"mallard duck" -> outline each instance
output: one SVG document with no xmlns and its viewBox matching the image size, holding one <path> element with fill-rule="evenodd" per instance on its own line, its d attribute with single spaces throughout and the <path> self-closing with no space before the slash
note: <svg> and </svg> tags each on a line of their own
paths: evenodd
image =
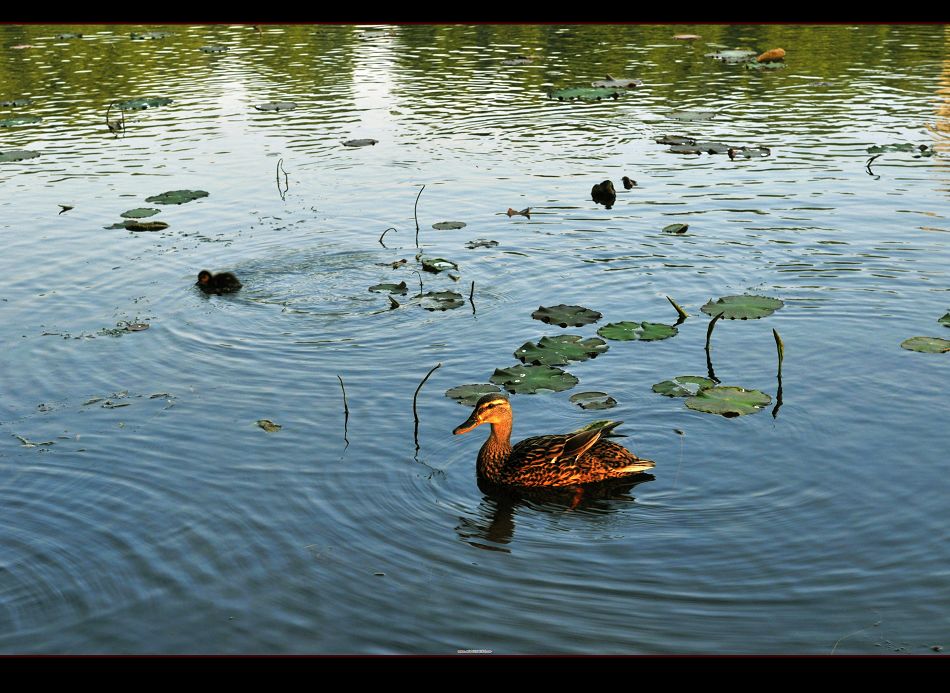
<svg viewBox="0 0 950 693">
<path fill-rule="evenodd" d="M 488 394 L 479 399 L 470 417 L 453 431 L 455 435 L 464 433 L 483 423 L 491 423 L 491 433 L 479 452 L 477 462 L 477 476 L 498 485 L 528 487 L 565 487 L 625 479 L 655 467 L 653 461 L 638 458 L 625 448 L 602 438 L 622 422 L 601 422 L 568 434 L 539 436 L 528 438 L 512 446 L 510 440 L 512 425 L 512 411 L 508 398 L 499 394 Z"/>
<path fill-rule="evenodd" d="M 201 270 L 198 275 L 198 280 L 196 284 L 200 289 L 206 293 L 222 294 L 236 291 L 242 288 L 242 284 L 235 275 L 229 272 L 225 272 L 214 274 L 207 270 Z"/>
</svg>

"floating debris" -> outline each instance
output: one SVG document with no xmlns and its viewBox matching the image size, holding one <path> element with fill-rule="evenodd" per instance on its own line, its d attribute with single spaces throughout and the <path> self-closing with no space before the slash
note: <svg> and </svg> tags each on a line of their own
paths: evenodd
<svg viewBox="0 0 950 693">
<path fill-rule="evenodd" d="M 530 207 L 519 211 L 514 210 L 513 208 L 509 208 L 506 213 L 510 217 L 517 215 L 523 216 L 530 219 Z"/>
<path fill-rule="evenodd" d="M 23 446 L 29 448 L 41 446 L 50 446 L 54 445 L 54 441 L 31 441 L 24 437 L 17 434 L 10 434 L 19 440 Z"/>
<path fill-rule="evenodd" d="M 267 432 L 271 433 L 279 431 L 282 427 L 282 426 L 270 420 L 265 419 L 261 419 L 256 422 L 258 426 Z"/>
<path fill-rule="evenodd" d="M 783 48 L 775 48 L 761 54 L 755 59 L 759 63 L 764 63 L 784 60 L 786 52 Z"/>
</svg>

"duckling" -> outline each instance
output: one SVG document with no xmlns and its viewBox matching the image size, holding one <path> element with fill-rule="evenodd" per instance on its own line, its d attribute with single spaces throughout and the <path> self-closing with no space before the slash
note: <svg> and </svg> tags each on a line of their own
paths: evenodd
<svg viewBox="0 0 950 693">
<path fill-rule="evenodd" d="M 512 446 L 510 440 L 513 416 L 509 400 L 501 394 L 491 393 L 479 399 L 470 417 L 453 431 L 455 435 L 464 433 L 483 423 L 491 423 L 491 433 L 479 451 L 476 468 L 478 477 L 502 486 L 556 488 L 627 479 L 654 467 L 653 461 L 638 458 L 624 447 L 602 438 L 622 422 L 608 422 L 604 425 L 589 426 L 569 434 L 539 436 L 528 438 Z"/>
<path fill-rule="evenodd" d="M 622 176 L 622 180 L 625 190 L 629 190 L 638 185 L 635 180 L 633 180 L 626 176 Z"/>
<path fill-rule="evenodd" d="M 207 270 L 201 270 L 198 275 L 198 280 L 196 284 L 204 293 L 220 294 L 233 292 L 242 288 L 242 284 L 234 274 L 229 272 L 225 272 L 214 274 Z"/>
</svg>

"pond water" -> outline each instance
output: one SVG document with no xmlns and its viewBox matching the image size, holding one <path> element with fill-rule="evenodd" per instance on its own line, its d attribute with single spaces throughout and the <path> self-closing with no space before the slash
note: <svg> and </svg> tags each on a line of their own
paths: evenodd
<svg viewBox="0 0 950 693">
<path fill-rule="evenodd" d="M 0 337 L 4 345 L 0 434 L 0 651 L 8 653 L 452 653 L 466 648 L 508 653 L 925 653 L 950 644 L 950 543 L 947 530 L 950 356 L 900 349 L 909 336 L 950 337 L 938 319 L 950 309 L 950 34 L 944 26 L 4 26 L 0 27 L 0 101 L 30 98 L 28 105 L 0 107 L 0 120 L 35 115 L 42 120 L 0 127 L 0 151 L 31 150 L 39 157 L 0 164 Z M 653 475 L 623 494 L 571 503 L 508 498 L 479 490 L 473 465 L 487 430 L 451 435 L 471 411 L 443 395 L 454 385 L 485 382 L 525 342 L 564 333 L 589 337 L 609 321 L 675 322 L 670 296 L 690 314 L 673 339 L 609 343 L 606 354 L 564 367 L 581 381 L 573 390 L 512 395 L 515 437 L 572 431 L 596 418 L 623 420 L 624 445 L 656 463 Z M 745 292 L 779 298 L 785 306 L 763 320 L 719 321 L 711 338 L 711 362 L 721 383 L 762 390 L 774 403 L 754 415 L 730 418 L 693 411 L 650 387 L 679 374 L 706 375 L 707 300 Z M 654 139 L 667 134 L 771 149 L 764 159 L 673 153 Z M 549 99 L 551 89 L 586 85 L 609 74 L 644 82 L 616 99 L 585 102 Z M 534 309 L 564 303 L 600 311 L 601 322 L 568 330 L 531 319 Z M 766 50 L 782 46 L 786 68 L 754 70 L 704 57 L 721 49 Z M 201 268 L 234 272 L 245 285 L 236 295 L 207 296 L 193 286 Z M 135 207 L 158 207 L 165 231 L 137 232 L 109 227 Z M 111 101 L 168 97 L 170 104 L 124 113 L 124 131 L 105 126 Z M 462 307 L 430 312 L 419 305 L 419 276 L 426 291 L 458 291 Z M 568 397 L 587 389 L 607 392 L 619 402 L 611 411 L 582 411 Z M 414 204 L 422 253 L 457 263 L 457 271 L 418 274 Z M 185 188 L 209 195 L 178 206 L 147 203 L 148 196 Z M 773 413 L 777 384 L 774 328 L 785 342 L 781 408 Z M 591 186 L 609 178 L 619 191 L 610 209 L 591 200 Z M 409 286 L 396 308 L 370 285 L 402 281 Z M 418 395 L 418 449 L 414 437 L 413 396 L 421 379 L 438 364 Z M 294 101 L 293 110 L 260 111 L 255 104 Z M 867 166 L 874 145 L 914 145 L 889 149 Z M 690 225 L 683 236 L 661 232 L 673 222 Z M 462 230 L 434 230 L 432 223 L 458 220 Z M 466 248 L 475 238 L 498 241 L 493 247 Z"/>
</svg>

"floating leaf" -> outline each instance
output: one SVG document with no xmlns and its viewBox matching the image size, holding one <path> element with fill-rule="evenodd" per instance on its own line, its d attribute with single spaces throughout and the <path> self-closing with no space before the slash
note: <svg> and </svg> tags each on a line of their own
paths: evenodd
<svg viewBox="0 0 950 693">
<path fill-rule="evenodd" d="M 458 270 L 458 264 L 443 258 L 437 258 L 419 257 L 423 270 L 434 273 L 438 273 L 452 268 Z"/>
<path fill-rule="evenodd" d="M 745 64 L 745 69 L 755 70 L 768 69 L 772 70 L 779 69 L 785 69 L 787 65 L 783 62 L 749 62 Z"/>
<path fill-rule="evenodd" d="M 135 208 L 122 213 L 119 215 L 125 218 L 133 219 L 146 218 L 158 214 L 161 210 L 153 208 Z"/>
<path fill-rule="evenodd" d="M 43 119 L 38 116 L 31 116 L 19 116 L 0 120 L 0 127 L 11 127 L 39 122 Z"/>
<path fill-rule="evenodd" d="M 451 388 L 445 392 L 445 396 L 452 398 L 464 405 L 474 406 L 481 397 L 488 394 L 502 391 L 496 385 L 488 384 L 468 384 Z"/>
<path fill-rule="evenodd" d="M 947 327 L 950 327 L 950 312 L 949 312 L 945 314 L 945 315 L 938 319 L 938 323 L 942 324 Z"/>
<path fill-rule="evenodd" d="M 697 141 L 693 138 L 683 136 L 666 135 L 654 138 L 655 142 L 659 144 L 674 145 L 694 145 Z"/>
<path fill-rule="evenodd" d="M 519 211 L 512 208 L 509 208 L 506 213 L 509 217 L 509 218 L 513 216 L 518 215 L 526 217 L 530 219 L 530 207 Z"/>
<path fill-rule="evenodd" d="M 678 234 L 683 234 L 688 230 L 689 224 L 675 223 L 666 226 L 661 230 L 665 233 Z"/>
<path fill-rule="evenodd" d="M 609 347 L 602 339 L 594 338 L 582 339 L 581 335 L 559 335 L 552 337 L 544 336 L 537 343 L 527 342 L 514 352 L 514 356 L 526 364 L 541 365 L 564 365 L 572 361 L 584 361 L 604 353 Z"/>
<path fill-rule="evenodd" d="M 463 222 L 457 221 L 445 221 L 432 224 L 432 228 L 438 230 L 452 230 L 464 228 L 467 225 Z"/>
<path fill-rule="evenodd" d="M 767 147 L 762 146 L 758 147 L 750 147 L 730 148 L 727 153 L 732 160 L 740 156 L 744 158 L 765 157 L 770 156 L 771 150 Z"/>
<path fill-rule="evenodd" d="M 466 242 L 466 247 L 469 249 L 484 248 L 488 248 L 497 246 L 500 244 L 495 240 L 478 239 Z"/>
<path fill-rule="evenodd" d="M 670 397 L 683 397 L 696 396 L 700 391 L 716 386 L 715 381 L 701 376 L 687 376 L 678 376 L 670 380 L 663 381 L 652 386 L 652 390 L 659 394 Z"/>
<path fill-rule="evenodd" d="M 727 50 L 705 54 L 705 57 L 712 58 L 730 64 L 735 64 L 747 62 L 756 55 L 756 51 L 746 50 Z"/>
<path fill-rule="evenodd" d="M 209 193 L 205 191 L 197 190 L 174 190 L 146 198 L 146 202 L 158 204 L 174 204 L 178 205 L 186 203 L 199 198 L 207 197 Z"/>
<path fill-rule="evenodd" d="M 153 231 L 160 231 L 168 228 L 169 224 L 165 222 L 159 221 L 146 222 L 134 220 L 126 220 L 122 225 L 127 229 L 134 232 Z"/>
<path fill-rule="evenodd" d="M 273 111 L 275 112 L 284 111 L 294 110 L 297 106 L 296 102 L 282 101 L 280 102 L 268 102 L 263 104 L 255 105 L 254 108 L 261 111 Z"/>
<path fill-rule="evenodd" d="M 5 151 L 0 151 L 0 163 L 16 162 L 37 157 L 39 156 L 39 153 L 31 150 L 9 150 Z"/>
<path fill-rule="evenodd" d="M 678 329 L 670 325 L 647 322 L 624 321 L 615 323 L 609 323 L 598 329 L 597 333 L 607 339 L 623 341 L 639 340 L 644 341 L 656 341 L 669 338 L 678 333 Z"/>
<path fill-rule="evenodd" d="M 144 98 L 134 99 L 113 103 L 119 110 L 142 110 L 171 104 L 174 101 L 170 98 L 160 97 Z"/>
<path fill-rule="evenodd" d="M 388 283 L 382 283 L 371 286 L 368 290 L 374 292 L 383 292 L 387 291 L 392 294 L 400 294 L 405 295 L 408 291 L 407 282 L 403 281 L 398 284 Z"/>
<path fill-rule="evenodd" d="M 726 319 L 758 319 L 770 315 L 785 305 L 782 300 L 768 297 L 749 295 L 734 295 L 719 298 L 715 301 L 711 300 L 701 307 L 702 312 L 712 316 L 722 313 L 722 317 Z"/>
<path fill-rule="evenodd" d="M 489 381 L 500 385 L 510 392 L 531 394 L 543 389 L 557 391 L 567 390 L 576 385 L 579 381 L 576 377 L 559 368 L 548 366 L 528 366 L 517 364 L 508 368 L 502 369 L 496 369 Z"/>
<path fill-rule="evenodd" d="M 170 33 L 157 31 L 155 32 L 147 32 L 141 33 L 131 32 L 130 36 L 132 40 L 154 40 L 163 39 L 171 35 Z"/>
<path fill-rule="evenodd" d="M 934 337 L 918 336 L 907 339 L 899 345 L 905 349 L 925 353 L 942 353 L 950 351 L 950 341 L 942 338 Z"/>
<path fill-rule="evenodd" d="M 581 306 L 560 304 L 555 306 L 546 307 L 542 306 L 531 314 L 532 318 L 551 324 L 559 325 L 560 327 L 581 326 L 596 322 L 602 317 L 601 313 Z"/>
<path fill-rule="evenodd" d="M 431 311 L 443 311 L 457 308 L 464 305 L 464 300 L 461 294 L 451 291 L 443 291 L 435 292 L 431 291 L 424 294 L 421 299 L 421 306 L 425 309 Z"/>
<path fill-rule="evenodd" d="M 267 432 L 276 432 L 280 430 L 282 426 L 272 421 L 265 419 L 261 419 L 256 422 L 258 426 Z"/>
<path fill-rule="evenodd" d="M 527 56 L 520 55 L 512 58 L 506 59 L 502 61 L 502 64 L 507 66 L 524 65 L 530 64 L 533 60 L 532 58 Z"/>
<path fill-rule="evenodd" d="M 591 86 L 597 88 L 624 89 L 630 89 L 643 85 L 642 80 L 630 78 L 615 79 L 608 74 L 606 79 L 592 82 Z"/>
<path fill-rule="evenodd" d="M 919 145 L 915 145 L 908 143 L 896 144 L 875 145 L 867 148 L 867 152 L 873 154 L 891 152 L 916 152 L 923 156 L 933 156 L 933 149 L 923 144 Z"/>
<path fill-rule="evenodd" d="M 223 45 L 206 45 L 208 46 L 203 46 L 199 49 L 205 53 L 220 53 L 229 51 L 231 49 L 227 46 Z"/>
<path fill-rule="evenodd" d="M 723 386 L 719 386 L 701 390 L 697 395 L 688 398 L 685 403 L 688 408 L 706 413 L 718 414 L 729 418 L 754 413 L 759 411 L 771 402 L 771 396 L 756 390 L 747 390 L 741 387 Z"/>
<path fill-rule="evenodd" d="M 785 50 L 781 48 L 775 48 L 761 54 L 755 59 L 759 63 L 764 63 L 783 60 L 786 54 Z"/>
<path fill-rule="evenodd" d="M 366 146 L 375 145 L 379 141 L 374 139 L 353 139 L 353 140 L 344 141 L 343 145 L 349 147 L 362 147 Z"/>
<path fill-rule="evenodd" d="M 578 393 L 570 397 L 570 401 L 576 404 L 585 410 L 589 409 L 596 410 L 607 409 L 615 407 L 617 403 L 615 399 L 605 393 L 592 391 L 586 392 Z"/>
<path fill-rule="evenodd" d="M 714 117 L 718 111 L 712 110 L 677 110 L 668 113 L 668 117 L 673 119 L 685 121 L 697 121 L 708 120 Z"/>
<path fill-rule="evenodd" d="M 614 88 L 598 87 L 573 87 L 554 91 L 550 96 L 559 100 L 573 100 L 577 99 L 591 101 L 597 100 L 598 101 L 607 98 L 618 98 L 622 90 Z"/>
<path fill-rule="evenodd" d="M 32 99 L 28 98 L 21 98 L 17 99 L 0 101 L 0 107 L 20 107 L 32 104 L 33 103 Z"/>
<path fill-rule="evenodd" d="M 150 328 L 150 323 L 126 323 L 124 328 L 128 331 L 133 332 L 143 331 Z"/>
</svg>

